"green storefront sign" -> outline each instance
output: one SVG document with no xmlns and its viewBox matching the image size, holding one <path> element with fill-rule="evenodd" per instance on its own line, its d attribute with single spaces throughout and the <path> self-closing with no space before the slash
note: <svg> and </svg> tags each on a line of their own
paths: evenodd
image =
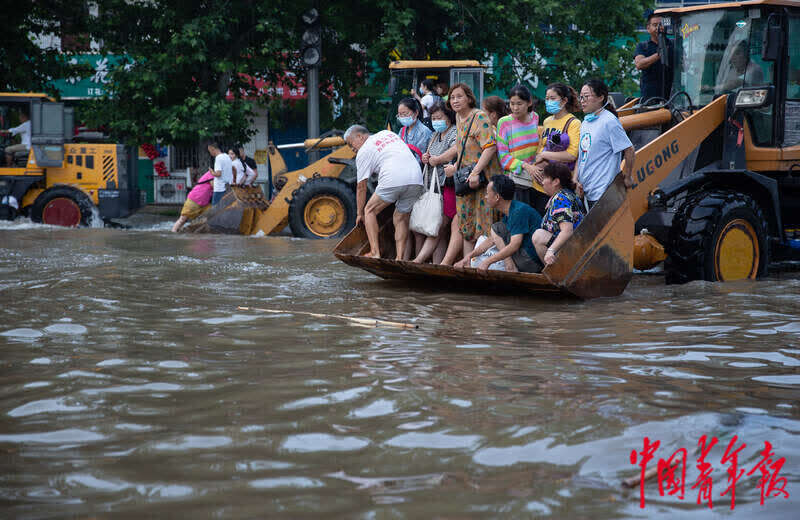
<svg viewBox="0 0 800 520">
<path fill-rule="evenodd" d="M 60 93 L 62 99 L 84 99 L 97 98 L 105 95 L 110 78 L 110 72 L 123 60 L 124 56 L 93 54 L 82 54 L 69 57 L 69 62 L 73 64 L 89 65 L 93 71 L 90 76 L 81 78 L 73 77 L 54 81 L 54 85 Z"/>
</svg>

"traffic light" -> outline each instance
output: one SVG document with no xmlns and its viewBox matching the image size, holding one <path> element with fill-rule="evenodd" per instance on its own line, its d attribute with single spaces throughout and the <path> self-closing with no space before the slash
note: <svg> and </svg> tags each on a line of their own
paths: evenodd
<svg viewBox="0 0 800 520">
<path fill-rule="evenodd" d="M 311 8 L 301 16 L 304 27 L 304 31 L 302 35 L 302 48 L 301 55 L 303 63 L 306 67 L 315 67 L 319 65 L 321 61 L 321 37 L 320 16 L 319 11 L 315 8 Z"/>
</svg>

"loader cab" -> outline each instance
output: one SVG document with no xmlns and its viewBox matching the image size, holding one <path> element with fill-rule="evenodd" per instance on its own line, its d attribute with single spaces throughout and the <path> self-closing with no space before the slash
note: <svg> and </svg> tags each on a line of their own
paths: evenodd
<svg viewBox="0 0 800 520">
<path fill-rule="evenodd" d="M 737 108 L 744 110 L 752 143 L 756 147 L 780 148 L 800 145 L 800 128 L 796 128 L 800 101 L 800 10 L 797 3 L 783 0 L 758 0 L 736 4 L 684 8 L 662 13 L 662 22 L 668 34 L 674 37 L 675 45 L 673 86 L 672 93 L 685 92 L 686 96 L 679 103 L 697 108 L 704 106 L 720 95 L 736 94 Z"/>
<path fill-rule="evenodd" d="M 30 168 L 61 167 L 64 160 L 64 143 L 71 139 L 73 124 L 73 109 L 65 107 L 63 103 L 58 103 L 44 94 L 26 93 L 0 93 L 0 129 L 6 130 L 20 123 L 20 115 L 25 114 L 30 122 L 31 134 L 31 155 L 28 151 L 15 153 L 12 165 L 5 165 L 5 148 L 12 144 L 11 136 L 3 135 L 0 144 L 3 153 L 0 159 L 0 175 L 23 175 L 32 173 Z"/>
<path fill-rule="evenodd" d="M 391 104 L 388 110 L 387 122 L 394 131 L 399 131 L 399 125 L 395 117 L 397 106 L 401 99 L 413 96 L 413 92 L 418 89 L 421 82 L 426 79 L 432 79 L 436 83 L 446 83 L 448 87 L 458 83 L 465 83 L 472 89 L 480 105 L 484 95 L 484 76 L 486 67 L 476 60 L 402 60 L 393 62 L 389 64 L 390 74 L 389 95 L 391 99 Z"/>
</svg>

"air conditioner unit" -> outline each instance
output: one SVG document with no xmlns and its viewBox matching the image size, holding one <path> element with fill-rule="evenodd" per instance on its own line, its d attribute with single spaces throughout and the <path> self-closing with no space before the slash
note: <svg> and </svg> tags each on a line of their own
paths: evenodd
<svg viewBox="0 0 800 520">
<path fill-rule="evenodd" d="M 154 200 L 155 204 L 182 204 L 185 202 L 187 193 L 186 179 L 183 177 L 154 177 Z"/>
</svg>

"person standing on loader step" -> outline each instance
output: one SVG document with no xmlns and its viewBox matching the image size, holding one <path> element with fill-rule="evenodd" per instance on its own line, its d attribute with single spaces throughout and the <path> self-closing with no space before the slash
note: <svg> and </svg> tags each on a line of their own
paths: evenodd
<svg viewBox="0 0 800 520">
<path fill-rule="evenodd" d="M 661 17 L 649 9 L 646 13 L 647 19 L 646 29 L 650 36 L 648 41 L 638 43 L 634 55 L 634 63 L 637 70 L 641 71 L 640 84 L 640 104 L 653 97 L 668 98 L 672 83 L 672 71 L 662 64 L 658 52 L 658 40 L 659 34 L 662 30 Z M 672 42 L 667 39 L 668 54 L 672 52 Z"/>
<path fill-rule="evenodd" d="M 213 189 L 212 204 L 216 204 L 223 197 L 228 185 L 233 183 L 232 162 L 229 156 L 222 151 L 218 143 L 212 141 L 207 148 L 211 156 L 214 157 L 214 165 L 212 175 L 214 176 L 213 185 Z"/>
<path fill-rule="evenodd" d="M 12 145 L 5 148 L 6 158 L 6 164 L 9 166 L 13 166 L 13 157 L 15 152 L 24 152 L 30 150 L 31 142 L 31 124 L 27 113 L 20 111 L 19 116 L 21 123 L 16 127 L 1 131 L 3 134 L 20 135 L 21 144 Z"/>
<path fill-rule="evenodd" d="M 393 219 L 396 247 L 396 260 L 403 259 L 409 228 L 410 214 L 414 204 L 423 192 L 423 179 L 419 164 L 407 145 L 395 133 L 385 130 L 371 136 L 365 126 L 353 125 L 344 133 L 344 139 L 356 155 L 357 179 L 357 217 L 356 226 L 363 220 L 371 249 L 368 256 L 380 259 L 378 214 L 389 205 L 395 204 Z M 372 197 L 366 203 L 367 183 L 372 172 L 378 172 L 378 185 Z"/>
</svg>

